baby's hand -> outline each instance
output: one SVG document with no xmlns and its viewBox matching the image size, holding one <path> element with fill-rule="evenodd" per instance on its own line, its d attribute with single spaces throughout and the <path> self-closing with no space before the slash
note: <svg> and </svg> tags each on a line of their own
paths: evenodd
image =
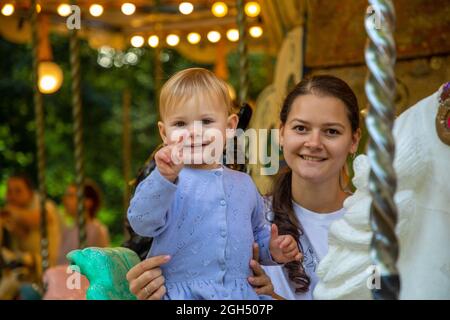
<svg viewBox="0 0 450 320">
<path fill-rule="evenodd" d="M 173 143 L 163 147 L 155 154 L 155 161 L 158 168 L 162 176 L 169 180 L 169 181 L 174 182 L 178 176 L 179 173 L 184 166 L 181 154 L 183 146 L 183 136 L 180 136 L 178 142 Z"/>
<path fill-rule="evenodd" d="M 270 252 L 274 260 L 279 263 L 287 263 L 293 261 L 300 261 L 302 256 L 298 248 L 298 245 L 294 238 L 290 235 L 278 235 L 278 229 L 276 225 L 272 223 L 271 231 Z"/>
</svg>

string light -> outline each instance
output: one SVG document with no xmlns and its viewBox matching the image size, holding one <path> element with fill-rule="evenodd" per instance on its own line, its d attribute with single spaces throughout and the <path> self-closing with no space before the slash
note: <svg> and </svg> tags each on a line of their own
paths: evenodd
<svg viewBox="0 0 450 320">
<path fill-rule="evenodd" d="M 121 9 L 122 13 L 126 15 L 130 15 L 134 14 L 136 10 L 136 6 L 132 3 L 124 3 L 121 7 Z"/>
<path fill-rule="evenodd" d="M 173 34 L 169 34 L 166 38 L 166 42 L 168 45 L 173 47 L 178 45 L 180 41 L 180 39 L 178 35 Z"/>
<path fill-rule="evenodd" d="M 179 6 L 179 10 L 182 14 L 187 15 L 191 14 L 193 12 L 194 8 L 193 4 L 189 2 L 181 2 Z"/>
<path fill-rule="evenodd" d="M 92 16 L 97 17 L 101 16 L 103 14 L 104 10 L 103 6 L 102 6 L 98 4 L 94 4 L 90 6 L 89 11 Z"/>
<path fill-rule="evenodd" d="M 188 42 L 192 44 L 198 44 L 200 42 L 201 38 L 200 34 L 195 32 L 191 32 L 193 33 L 189 33 L 187 37 Z"/>
<path fill-rule="evenodd" d="M 229 41 L 234 42 L 238 41 L 239 39 L 239 31 L 236 29 L 229 29 L 226 35 Z"/>
<path fill-rule="evenodd" d="M 248 2 L 245 6 L 245 12 L 247 16 L 252 17 L 257 17 L 260 13 L 261 9 L 259 4 L 257 2 L 251 1 L 252 2 Z"/>
<path fill-rule="evenodd" d="M 223 2 L 215 2 L 212 7 L 212 9 L 211 9 L 214 16 L 218 17 L 222 17 L 226 16 L 228 12 L 228 8 L 227 5 Z"/>
<path fill-rule="evenodd" d="M 249 29 L 249 33 L 253 38 L 257 38 L 261 37 L 263 33 L 263 29 L 259 26 L 254 26 Z"/>
<path fill-rule="evenodd" d="M 3 6 L 1 11 L 4 16 L 11 16 L 14 12 L 15 10 L 14 5 L 8 3 Z"/>
<path fill-rule="evenodd" d="M 134 36 L 132 37 L 130 43 L 131 41 L 132 46 L 138 48 L 143 46 L 144 42 L 145 42 L 144 37 L 140 36 Z"/>
<path fill-rule="evenodd" d="M 221 37 L 220 33 L 217 31 L 210 31 L 207 35 L 208 40 L 213 43 L 216 43 L 220 41 Z"/>
<path fill-rule="evenodd" d="M 65 17 L 71 14 L 71 7 L 67 4 L 60 4 L 57 9 L 58 14 L 61 16 Z"/>
<path fill-rule="evenodd" d="M 148 38 L 148 43 L 150 47 L 155 48 L 159 45 L 159 37 L 157 35 L 153 35 Z"/>
</svg>

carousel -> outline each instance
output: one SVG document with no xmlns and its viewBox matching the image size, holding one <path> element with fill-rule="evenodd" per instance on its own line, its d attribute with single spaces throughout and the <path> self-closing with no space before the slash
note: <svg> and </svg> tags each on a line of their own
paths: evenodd
<svg viewBox="0 0 450 320">
<path fill-rule="evenodd" d="M 20 273 L 23 268 L 38 268 L 41 280 L 28 285 L 29 296 L 38 299 L 137 299 L 129 290 L 125 274 L 144 257 L 152 241 L 135 235 L 125 220 L 126 241 L 121 248 L 86 248 L 86 224 L 83 189 L 85 178 L 84 138 L 82 116 L 85 112 L 81 92 L 84 66 L 80 59 L 80 40 L 97 51 L 97 63 L 105 69 L 139 64 L 141 49 L 155 50 L 155 93 L 161 89 L 163 77 L 160 58 L 165 48 L 171 48 L 195 63 L 213 65 L 214 74 L 229 83 L 230 74 L 226 56 L 236 50 L 238 54 L 238 86 L 229 85 L 230 94 L 236 102 L 240 128 L 276 129 L 281 102 L 293 86 L 306 76 L 324 73 L 334 74 L 346 80 L 355 91 L 362 107 L 360 113 L 365 122 L 361 155 L 352 161 L 355 192 L 344 204 L 348 214 L 330 228 L 329 253 L 319 264 L 320 281 L 313 295 L 319 299 L 450 299 L 450 251 L 446 247 L 450 240 L 450 207 L 446 195 L 450 194 L 450 43 L 450 1 L 359 0 L 349 3 L 338 1 L 285 0 L 231 1 L 197 0 L 193 1 L 159 0 L 109 1 L 16 0 L 0 2 L 0 36 L 10 42 L 31 45 L 37 160 L 41 216 L 41 255 L 35 258 L 1 248 L 0 299 L 12 298 L 20 285 Z M 45 107 L 43 96 L 56 93 L 64 80 L 62 70 L 53 60 L 50 33 L 56 33 L 71 39 L 68 50 L 73 121 L 74 168 L 77 187 L 79 249 L 67 254 L 71 265 L 49 266 L 46 197 Z M 129 201 L 133 188 L 155 168 L 154 152 L 148 156 L 136 178 L 131 172 L 131 154 L 130 135 L 133 125 L 129 116 L 132 96 L 124 93 L 123 145 L 124 207 Z M 272 83 L 259 93 L 257 99 L 250 99 L 249 53 L 262 52 L 272 58 Z M 261 174 L 265 164 L 249 164 L 234 168 L 251 174 L 261 193 L 266 193 L 274 177 Z M 380 282 L 368 285 L 367 280 L 372 275 Z"/>
</svg>

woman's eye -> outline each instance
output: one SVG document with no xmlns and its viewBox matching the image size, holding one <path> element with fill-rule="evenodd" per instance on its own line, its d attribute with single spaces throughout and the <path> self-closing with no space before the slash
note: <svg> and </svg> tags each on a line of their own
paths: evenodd
<svg viewBox="0 0 450 320">
<path fill-rule="evenodd" d="M 202 122 L 204 125 L 207 125 L 212 123 L 214 121 L 211 119 L 203 119 Z"/>
<path fill-rule="evenodd" d="M 300 133 L 306 132 L 306 127 L 301 125 L 297 125 L 299 126 L 295 126 L 293 129 L 298 132 L 302 132 Z"/>
<path fill-rule="evenodd" d="M 178 121 L 174 123 L 174 126 L 179 127 L 181 127 L 185 125 L 185 122 L 181 121 Z"/>
<path fill-rule="evenodd" d="M 327 129 L 326 132 L 328 135 L 334 136 L 340 134 L 340 133 L 338 130 L 334 129 Z"/>
</svg>

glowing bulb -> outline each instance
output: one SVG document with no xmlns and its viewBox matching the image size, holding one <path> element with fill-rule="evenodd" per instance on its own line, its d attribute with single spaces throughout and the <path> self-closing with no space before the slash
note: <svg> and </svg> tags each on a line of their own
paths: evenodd
<svg viewBox="0 0 450 320">
<path fill-rule="evenodd" d="M 213 43 L 218 43 L 216 42 L 220 41 L 221 37 L 220 33 L 216 31 L 210 31 L 207 35 L 208 40 Z"/>
<path fill-rule="evenodd" d="M 10 16 L 14 13 L 15 9 L 13 5 L 11 4 L 5 4 L 2 9 L 1 11 L 4 16 Z"/>
<path fill-rule="evenodd" d="M 132 37 L 130 43 L 131 41 L 132 46 L 138 48 L 143 46 L 144 42 L 145 42 L 144 37 L 140 36 L 134 36 Z"/>
<path fill-rule="evenodd" d="M 228 8 L 226 4 L 223 2 L 215 2 L 212 7 L 212 13 L 217 17 L 222 17 L 226 16 L 228 12 Z"/>
<path fill-rule="evenodd" d="M 174 34 L 170 34 L 166 37 L 166 41 L 169 46 L 175 46 L 179 44 L 180 40 L 179 36 Z"/>
<path fill-rule="evenodd" d="M 259 4 L 256 2 L 255 2 L 251 1 L 253 2 L 248 2 L 245 6 L 245 12 L 247 16 L 252 17 L 257 17 L 260 13 L 261 9 Z"/>
<path fill-rule="evenodd" d="M 71 7 L 67 4 L 62 4 L 58 6 L 57 11 L 59 15 L 65 17 L 71 14 Z"/>
<path fill-rule="evenodd" d="M 39 13 L 41 12 L 42 8 L 40 4 L 36 4 L 36 12 Z"/>
<path fill-rule="evenodd" d="M 38 68 L 38 87 L 41 92 L 45 94 L 50 94 L 56 92 L 61 87 L 63 79 L 63 74 L 61 68 L 56 64 L 52 62 L 40 62 Z"/>
<path fill-rule="evenodd" d="M 104 10 L 102 6 L 97 4 L 94 4 L 90 6 L 89 11 L 92 16 L 97 17 L 98 17 L 102 15 Z"/>
<path fill-rule="evenodd" d="M 235 42 L 239 40 L 239 31 L 236 29 L 229 29 L 226 34 L 229 41 L 234 42 Z"/>
<path fill-rule="evenodd" d="M 189 33 L 187 37 L 188 42 L 192 44 L 196 44 L 200 42 L 201 38 L 200 34 L 195 32 L 191 32 L 193 33 Z"/>
<path fill-rule="evenodd" d="M 181 2 L 179 6 L 179 10 L 182 14 L 187 15 L 191 14 L 193 12 L 194 8 L 193 4 L 189 2 Z"/>
<path fill-rule="evenodd" d="M 258 26 L 254 26 L 249 29 L 249 33 L 253 38 L 257 38 L 261 37 L 263 33 L 263 29 L 262 28 Z"/>
<path fill-rule="evenodd" d="M 155 48 L 159 45 L 159 37 L 155 35 L 153 35 L 148 38 L 148 43 L 150 47 Z"/>
<path fill-rule="evenodd" d="M 132 15 L 136 10 L 136 6 L 134 4 L 130 3 L 125 3 L 121 6 L 121 10 L 123 14 L 128 15 Z"/>
</svg>

